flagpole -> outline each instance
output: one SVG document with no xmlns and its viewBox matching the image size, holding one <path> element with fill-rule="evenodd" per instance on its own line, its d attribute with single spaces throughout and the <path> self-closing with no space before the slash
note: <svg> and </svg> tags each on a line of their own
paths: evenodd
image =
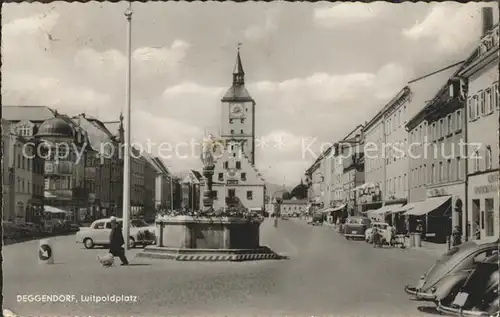
<svg viewBox="0 0 500 317">
<path fill-rule="evenodd" d="M 130 213 L 130 171 L 131 173 L 130 164 L 131 156 L 130 158 L 131 130 L 131 45 L 132 23 L 132 14 L 131 1 L 128 2 L 128 7 L 124 13 L 127 20 L 127 28 L 126 49 L 127 61 L 126 84 L 126 102 L 125 121 L 124 168 L 123 199 L 123 212 L 122 210 L 123 218 L 123 234 L 126 250 L 130 249 L 129 229 Z"/>
</svg>

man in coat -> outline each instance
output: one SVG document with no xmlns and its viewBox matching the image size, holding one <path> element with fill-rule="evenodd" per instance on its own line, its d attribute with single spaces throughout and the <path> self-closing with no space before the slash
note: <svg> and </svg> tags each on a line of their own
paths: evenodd
<svg viewBox="0 0 500 317">
<path fill-rule="evenodd" d="M 118 256 L 123 264 L 120 265 L 129 265 L 128 261 L 125 255 L 125 251 L 122 246 L 125 244 L 121 228 L 117 221 L 115 217 L 110 218 L 111 227 L 112 227 L 110 235 L 110 253 L 114 256 Z"/>
</svg>

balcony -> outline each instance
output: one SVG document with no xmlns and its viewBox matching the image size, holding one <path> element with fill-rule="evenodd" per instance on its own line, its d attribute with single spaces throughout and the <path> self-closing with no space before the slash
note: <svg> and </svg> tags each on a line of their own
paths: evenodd
<svg viewBox="0 0 500 317">
<path fill-rule="evenodd" d="M 71 162 L 59 161 L 45 161 L 44 165 L 44 169 L 45 175 L 71 175 L 73 172 L 73 163 Z"/>
</svg>

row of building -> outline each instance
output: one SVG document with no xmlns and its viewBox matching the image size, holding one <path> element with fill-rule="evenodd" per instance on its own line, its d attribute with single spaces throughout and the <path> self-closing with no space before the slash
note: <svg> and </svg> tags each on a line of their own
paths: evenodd
<svg viewBox="0 0 500 317">
<path fill-rule="evenodd" d="M 3 221 L 42 223 L 48 210 L 65 213 L 66 220 L 77 223 L 88 222 L 111 215 L 122 216 L 123 186 L 123 142 L 124 138 L 123 117 L 113 122 L 105 122 L 82 114 L 71 117 L 44 106 L 2 106 L 2 157 Z M 155 213 L 161 210 L 187 208 L 197 208 L 199 191 L 200 176 L 198 172 L 192 170 L 184 180 L 174 176 L 161 159 L 150 154 L 133 149 L 131 157 L 131 183 L 130 194 L 132 215 L 147 218 L 154 218 Z"/>
<path fill-rule="evenodd" d="M 370 120 L 359 126 L 320 155 L 306 172 L 309 189 L 309 202 L 334 214 L 344 210 L 344 214 L 381 215 L 384 220 L 398 223 L 411 231 L 420 223 L 428 236 L 447 236 L 454 230 L 460 229 L 464 239 L 486 239 L 499 237 L 499 109 L 500 105 L 498 85 L 499 69 L 499 26 L 493 24 L 493 13 L 491 8 L 483 8 L 483 32 L 478 45 L 466 60 L 409 83 Z M 414 224 L 409 224 L 408 218 L 415 219 Z"/>
</svg>

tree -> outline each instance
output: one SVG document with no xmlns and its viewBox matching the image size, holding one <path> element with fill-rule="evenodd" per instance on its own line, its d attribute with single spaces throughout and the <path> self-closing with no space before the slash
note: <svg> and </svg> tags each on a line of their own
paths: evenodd
<svg viewBox="0 0 500 317">
<path fill-rule="evenodd" d="M 282 199 L 284 200 L 288 200 L 292 198 L 292 195 L 287 191 L 286 191 L 282 193 Z"/>
</svg>

